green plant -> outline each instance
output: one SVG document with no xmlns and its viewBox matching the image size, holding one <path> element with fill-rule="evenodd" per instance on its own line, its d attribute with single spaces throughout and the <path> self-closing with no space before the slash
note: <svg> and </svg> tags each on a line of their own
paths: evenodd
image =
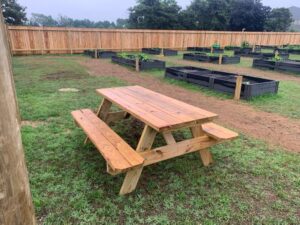
<svg viewBox="0 0 300 225">
<path fill-rule="evenodd" d="M 220 48 L 220 44 L 216 42 L 211 46 L 215 49 L 219 49 Z"/>
<path fill-rule="evenodd" d="M 143 53 L 138 54 L 136 55 L 139 59 L 141 61 L 148 61 L 150 59 L 148 55 Z"/>
<path fill-rule="evenodd" d="M 282 58 L 281 58 L 279 54 L 275 54 L 274 60 L 277 61 L 281 61 Z"/>
<path fill-rule="evenodd" d="M 249 42 L 245 41 L 244 40 L 241 44 L 242 49 L 243 48 L 246 48 L 250 46 Z"/>
</svg>

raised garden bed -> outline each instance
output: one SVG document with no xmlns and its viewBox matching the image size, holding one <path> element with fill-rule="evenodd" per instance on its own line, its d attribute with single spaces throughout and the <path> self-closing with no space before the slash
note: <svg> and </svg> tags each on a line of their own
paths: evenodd
<svg viewBox="0 0 300 225">
<path fill-rule="evenodd" d="M 115 56 L 118 54 L 116 52 L 110 51 L 98 51 L 97 54 L 98 54 L 98 58 L 112 58 L 110 57 Z"/>
<path fill-rule="evenodd" d="M 183 55 L 183 59 L 188 60 L 198 61 L 202 62 L 219 63 L 219 56 L 217 55 L 211 55 L 203 53 L 187 53 Z M 222 64 L 235 64 L 240 63 L 240 57 L 238 56 L 231 56 L 223 55 L 222 60 Z"/>
<path fill-rule="evenodd" d="M 177 56 L 178 55 L 178 51 L 177 50 L 167 49 L 163 49 L 163 52 L 164 56 Z"/>
<path fill-rule="evenodd" d="M 236 82 L 236 74 L 229 73 L 217 71 L 212 71 L 200 68 L 192 67 L 168 67 L 165 73 L 165 77 L 186 81 L 195 84 L 213 89 L 219 91 L 232 94 L 235 92 Z M 245 75 L 243 75 L 243 81 L 241 93 L 241 98 L 248 100 L 253 97 L 268 93 L 277 93 L 278 91 L 279 82 L 278 81 L 261 78 Z"/>
<path fill-rule="evenodd" d="M 142 52 L 147 54 L 160 55 L 163 50 L 163 55 L 166 56 L 175 56 L 179 53 L 178 52 L 177 50 L 168 49 L 154 48 L 142 48 Z"/>
<path fill-rule="evenodd" d="M 239 56 L 245 57 L 258 58 L 273 58 L 275 57 L 275 53 L 265 53 L 257 52 L 253 52 L 249 51 L 251 52 L 244 51 L 244 52 L 239 50 L 235 50 L 234 53 L 234 55 Z M 287 59 L 289 58 L 289 54 L 288 53 L 284 53 L 282 52 L 278 54 L 280 55 L 279 56 L 283 59 Z"/>
<path fill-rule="evenodd" d="M 209 53 L 211 52 L 211 48 L 205 47 L 189 47 L 188 46 L 187 51 L 193 51 L 202 52 Z M 216 48 L 214 48 L 213 51 L 213 53 L 224 53 L 224 49 Z"/>
<path fill-rule="evenodd" d="M 151 59 L 142 60 L 142 58 L 139 62 L 139 66 L 140 70 L 157 69 L 165 69 L 165 67 L 166 63 L 163 61 Z M 135 67 L 136 65 L 136 56 L 134 55 L 126 55 L 126 57 L 118 56 L 113 56 L 112 58 L 112 62 L 113 62 L 123 65 L 136 68 Z"/>
<path fill-rule="evenodd" d="M 161 53 L 161 48 L 142 48 L 142 52 L 147 54 L 160 55 Z"/>
<path fill-rule="evenodd" d="M 300 61 L 298 60 L 288 60 L 278 61 L 263 59 L 256 59 L 254 60 L 253 61 L 253 67 L 258 68 L 264 68 L 274 70 L 279 70 L 288 72 L 299 73 L 300 75 Z"/>
<path fill-rule="evenodd" d="M 110 51 L 101 50 L 97 50 L 97 58 L 111 58 L 112 56 L 116 56 L 117 54 L 116 52 Z M 89 57 L 95 58 L 95 50 L 85 50 L 84 53 L 84 55 L 91 56 Z"/>
</svg>

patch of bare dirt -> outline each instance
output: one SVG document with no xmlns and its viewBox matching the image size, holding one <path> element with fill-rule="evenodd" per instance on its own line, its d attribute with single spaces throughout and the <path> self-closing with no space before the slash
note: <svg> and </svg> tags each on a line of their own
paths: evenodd
<svg viewBox="0 0 300 225">
<path fill-rule="evenodd" d="M 91 75 L 96 76 L 112 76 L 123 80 L 133 85 L 139 85 L 152 90 L 185 102 L 219 114 L 218 122 L 226 126 L 234 128 L 250 136 L 263 140 L 272 145 L 276 145 L 281 146 L 290 151 L 296 152 L 300 152 L 300 121 L 298 120 L 292 119 L 273 113 L 264 112 L 244 103 L 231 100 L 221 100 L 214 97 L 207 97 L 200 93 L 193 92 L 180 87 L 162 82 L 158 79 L 151 76 L 145 76 L 121 66 L 112 64 L 108 61 L 104 60 L 87 59 L 81 62 L 81 64 L 88 68 Z"/>
<path fill-rule="evenodd" d="M 75 74 L 68 71 L 60 71 L 62 72 L 52 73 L 48 74 L 44 76 L 45 79 L 50 80 L 67 79 L 81 79 L 85 77 L 82 75 Z"/>
<path fill-rule="evenodd" d="M 21 121 L 21 126 L 30 126 L 34 128 L 35 128 L 39 126 L 43 125 L 46 123 L 43 121 L 30 121 L 24 120 L 26 121 Z"/>
</svg>

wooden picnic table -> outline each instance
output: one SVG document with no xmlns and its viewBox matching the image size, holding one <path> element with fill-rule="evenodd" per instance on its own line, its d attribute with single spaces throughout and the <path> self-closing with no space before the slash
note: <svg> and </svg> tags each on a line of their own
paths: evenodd
<svg viewBox="0 0 300 225">
<path fill-rule="evenodd" d="M 233 139 L 238 136 L 238 134 L 211 122 L 217 115 L 213 113 L 185 103 L 139 86 L 128 86 L 115 88 L 99 89 L 95 91 L 103 97 L 102 102 L 96 114 L 87 109 L 74 111 L 72 114 L 78 125 L 81 126 L 87 135 L 87 140 L 91 140 L 103 156 L 107 162 L 107 169 L 108 173 L 115 175 L 123 172 L 127 173 L 119 194 L 126 194 L 131 192 L 135 189 L 144 166 L 149 165 L 189 153 L 198 151 L 203 164 L 207 166 L 212 163 L 212 156 L 208 148 L 222 141 Z M 143 122 L 144 128 L 136 149 L 134 150 L 120 137 L 107 126 L 112 122 L 128 118 L 129 115 Z M 184 128 L 190 128 L 193 138 L 178 142 L 173 137 L 172 132 Z M 162 134 L 167 144 L 168 145 L 152 149 L 152 145 L 158 133 Z M 114 103 L 121 111 L 115 112 L 110 112 L 111 107 Z"/>
</svg>

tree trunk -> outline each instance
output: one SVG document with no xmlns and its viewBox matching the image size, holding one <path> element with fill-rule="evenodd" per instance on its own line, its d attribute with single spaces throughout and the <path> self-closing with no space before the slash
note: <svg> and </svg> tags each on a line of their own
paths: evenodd
<svg viewBox="0 0 300 225">
<path fill-rule="evenodd" d="M 0 11 L 0 224 L 9 225 L 19 225 L 24 224 L 29 225 L 36 224 L 33 205 L 30 191 L 27 171 L 25 163 L 20 130 L 20 121 L 12 72 L 11 61 L 9 50 L 7 37 L 5 29 L 4 22 L 1 10 Z"/>
</svg>

